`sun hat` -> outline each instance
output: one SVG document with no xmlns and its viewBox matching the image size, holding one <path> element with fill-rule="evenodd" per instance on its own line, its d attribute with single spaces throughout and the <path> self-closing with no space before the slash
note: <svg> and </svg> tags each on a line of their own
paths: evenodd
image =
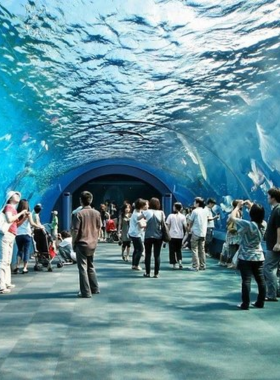
<svg viewBox="0 0 280 380">
<path fill-rule="evenodd" d="M 18 195 L 21 199 L 21 193 L 17 191 L 9 191 L 6 195 L 6 199 L 5 201 L 6 203 L 11 199 L 13 195 L 18 194 Z"/>
</svg>

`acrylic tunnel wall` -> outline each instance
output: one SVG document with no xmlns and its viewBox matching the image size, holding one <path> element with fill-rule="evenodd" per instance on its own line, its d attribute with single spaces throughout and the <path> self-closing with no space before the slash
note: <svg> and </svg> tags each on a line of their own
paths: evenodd
<svg viewBox="0 0 280 380">
<path fill-rule="evenodd" d="M 74 183 L 83 181 L 83 176 L 106 167 L 135 169 L 148 174 L 176 199 L 187 205 L 192 203 L 194 196 L 215 197 L 222 214 L 228 212 L 233 198 L 246 198 L 266 204 L 266 190 L 272 186 L 279 186 L 280 153 L 280 93 L 279 86 L 280 64 L 280 2 L 276 0 L 213 1 L 146 0 L 125 2 L 117 0 L 67 2 L 63 0 L 2 0 L 0 6 L 0 140 L 1 158 L 0 179 L 2 204 L 8 190 L 19 190 L 32 206 L 38 202 L 44 203 L 44 218 L 48 219 L 57 201 Z"/>
</svg>

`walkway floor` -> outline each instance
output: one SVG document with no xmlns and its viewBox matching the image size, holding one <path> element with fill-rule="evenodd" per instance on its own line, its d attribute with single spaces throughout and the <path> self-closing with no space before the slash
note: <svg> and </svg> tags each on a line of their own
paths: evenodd
<svg viewBox="0 0 280 380">
<path fill-rule="evenodd" d="M 169 268 L 167 248 L 162 251 L 162 268 L 160 278 L 143 279 L 143 273 L 131 271 L 130 266 L 121 260 L 118 245 L 100 244 L 96 256 L 96 265 L 102 292 L 90 299 L 77 299 L 78 277 L 76 266 L 67 266 L 62 269 L 55 268 L 53 273 L 29 271 L 28 275 L 14 275 L 13 280 L 16 286 L 12 293 L 0 296 L 0 380 L 40 379 L 115 380 L 136 380 L 140 379 L 169 380 L 280 380 L 280 340 L 279 303 L 266 304 L 264 309 L 238 310 L 236 306 L 240 299 L 240 281 L 238 273 L 217 266 L 216 260 L 208 259 L 208 270 L 204 272 L 173 271 Z M 185 253 L 185 263 L 190 262 L 190 253 Z M 253 285 L 253 301 L 257 290 Z"/>
</svg>

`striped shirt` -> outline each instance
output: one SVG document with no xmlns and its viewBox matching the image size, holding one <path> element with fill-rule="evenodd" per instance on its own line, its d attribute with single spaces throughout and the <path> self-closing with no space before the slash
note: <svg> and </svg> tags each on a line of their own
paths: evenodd
<svg viewBox="0 0 280 380">
<path fill-rule="evenodd" d="M 261 243 L 265 232 L 265 226 L 263 225 L 261 230 L 255 222 L 248 221 L 236 218 L 232 218 L 236 224 L 237 230 L 240 235 L 240 244 L 238 252 L 239 252 L 238 258 L 242 260 L 251 261 L 264 261 L 264 255 Z"/>
</svg>

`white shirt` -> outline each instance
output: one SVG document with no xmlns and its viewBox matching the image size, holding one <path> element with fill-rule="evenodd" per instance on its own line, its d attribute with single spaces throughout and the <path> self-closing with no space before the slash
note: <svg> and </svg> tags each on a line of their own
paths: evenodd
<svg viewBox="0 0 280 380">
<path fill-rule="evenodd" d="M 143 239 L 144 230 L 140 227 L 139 221 L 138 218 L 141 214 L 141 212 L 136 212 L 138 211 L 134 210 L 130 219 L 129 229 L 128 231 L 128 235 L 134 237 L 139 237 Z"/>
<path fill-rule="evenodd" d="M 166 222 L 168 225 L 171 238 L 178 239 L 182 239 L 184 236 L 184 231 L 183 226 L 186 227 L 187 225 L 186 221 L 186 217 L 182 214 L 181 213 L 177 213 L 175 214 L 170 214 L 167 218 Z"/>
<path fill-rule="evenodd" d="M 33 209 L 32 214 L 32 218 L 35 224 L 37 224 L 39 227 L 41 224 L 40 217 L 38 213 L 36 213 Z"/>
<path fill-rule="evenodd" d="M 199 207 L 195 209 L 194 209 L 191 214 L 190 219 L 193 223 L 191 230 L 193 234 L 199 237 L 205 237 L 207 232 L 207 227 L 208 221 L 207 216 L 207 212 L 204 208 Z"/>
<path fill-rule="evenodd" d="M 59 247 L 63 247 L 63 248 L 67 246 L 68 245 L 70 245 L 72 248 L 72 237 L 67 237 L 65 238 L 59 243 Z"/>
<path fill-rule="evenodd" d="M 59 243 L 59 247 L 64 248 L 68 246 L 69 250 L 69 252 L 71 259 L 75 261 L 77 260 L 76 258 L 76 254 L 73 249 L 72 241 L 72 237 L 68 237 L 64 239 Z"/>
<path fill-rule="evenodd" d="M 27 218 L 17 229 L 17 235 L 27 235 L 31 236 L 32 234 L 31 226 L 29 221 Z"/>
<path fill-rule="evenodd" d="M 208 218 L 212 219 L 213 218 L 213 214 L 211 208 L 210 209 L 207 205 L 204 210 L 205 210 L 207 217 Z M 212 221 L 208 221 L 207 229 L 208 228 L 214 228 L 215 226 L 214 220 L 210 220 Z"/>
</svg>

